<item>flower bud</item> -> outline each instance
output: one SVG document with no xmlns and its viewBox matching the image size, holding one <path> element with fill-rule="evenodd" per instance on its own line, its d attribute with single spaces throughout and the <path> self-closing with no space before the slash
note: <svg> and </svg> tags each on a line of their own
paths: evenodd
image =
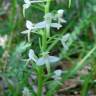
<svg viewBox="0 0 96 96">
<path fill-rule="evenodd" d="M 58 15 L 62 17 L 64 13 L 64 10 L 62 9 L 60 9 L 57 11 Z"/>
</svg>

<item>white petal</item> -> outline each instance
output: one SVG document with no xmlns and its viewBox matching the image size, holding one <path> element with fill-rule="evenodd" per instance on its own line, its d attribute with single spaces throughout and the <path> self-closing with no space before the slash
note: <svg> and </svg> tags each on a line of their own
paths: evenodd
<svg viewBox="0 0 96 96">
<path fill-rule="evenodd" d="M 32 95 L 27 87 L 24 87 L 23 91 L 22 92 L 23 96 L 31 96 Z"/>
<path fill-rule="evenodd" d="M 54 56 L 48 56 L 46 57 L 42 57 L 38 59 L 36 64 L 41 66 L 42 65 L 46 64 L 47 63 L 54 63 L 59 61 L 60 59 L 58 57 Z"/>
<path fill-rule="evenodd" d="M 47 22 L 43 21 L 38 23 L 35 25 L 35 28 L 39 28 L 37 29 L 41 28 L 45 28 L 46 27 L 46 23 Z"/>
<path fill-rule="evenodd" d="M 58 14 L 61 18 L 63 16 L 64 12 L 64 11 L 65 10 L 61 9 L 57 11 Z"/>
<path fill-rule="evenodd" d="M 51 27 L 59 29 L 63 26 L 62 25 L 57 23 L 51 23 Z"/>
<path fill-rule="evenodd" d="M 70 37 L 70 33 L 68 33 L 64 35 L 61 40 L 62 41 L 66 42 Z"/>
<path fill-rule="evenodd" d="M 34 25 L 30 22 L 32 21 L 27 20 L 26 23 L 26 25 L 27 29 L 31 30 L 33 26 Z"/>
<path fill-rule="evenodd" d="M 27 4 L 30 3 L 30 0 L 25 0 L 23 1 Z"/>
<path fill-rule="evenodd" d="M 34 61 L 35 62 L 38 60 L 34 57 L 36 56 L 34 52 L 34 50 L 30 49 L 29 52 L 28 57 L 29 55 L 29 59 Z"/>
<path fill-rule="evenodd" d="M 24 10 L 30 7 L 30 4 L 23 4 L 23 10 Z"/>
<path fill-rule="evenodd" d="M 61 77 L 62 71 L 63 70 L 58 70 L 60 69 L 56 70 L 55 69 L 54 74 L 59 77 L 60 75 Z"/>
<path fill-rule="evenodd" d="M 30 30 L 26 30 L 24 31 L 20 32 L 23 34 L 27 34 Z"/>
<path fill-rule="evenodd" d="M 67 21 L 62 18 L 59 18 L 61 23 L 66 23 Z"/>
<path fill-rule="evenodd" d="M 41 0 L 34 1 L 36 0 L 30 2 L 32 3 L 36 3 L 45 2 Z"/>
<path fill-rule="evenodd" d="M 64 12 L 64 10 L 63 9 L 59 9 L 58 12 L 58 14 L 63 14 Z"/>
<path fill-rule="evenodd" d="M 54 63 L 59 61 L 61 59 L 55 56 L 48 56 L 47 58 L 49 63 Z"/>
<path fill-rule="evenodd" d="M 66 34 L 61 38 L 61 42 L 63 46 L 65 51 L 67 51 L 69 47 L 68 44 L 69 39 L 70 41 L 70 34 L 68 33 Z"/>
<path fill-rule="evenodd" d="M 46 59 L 43 57 L 39 58 L 36 63 L 36 64 L 40 66 L 45 64 L 46 63 Z"/>
</svg>

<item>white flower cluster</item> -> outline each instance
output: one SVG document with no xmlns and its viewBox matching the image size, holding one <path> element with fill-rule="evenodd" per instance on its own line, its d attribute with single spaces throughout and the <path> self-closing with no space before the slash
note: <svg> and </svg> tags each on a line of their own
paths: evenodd
<svg viewBox="0 0 96 96">
<path fill-rule="evenodd" d="M 27 20 L 26 23 L 26 28 L 28 29 L 22 32 L 24 34 L 28 34 L 29 32 L 33 32 L 33 33 L 37 31 L 35 30 L 42 29 L 46 28 L 47 29 L 51 27 L 54 28 L 60 29 L 62 27 L 61 23 L 65 23 L 67 21 L 63 19 L 63 16 L 64 10 L 60 9 L 61 10 L 58 10 L 57 14 L 55 16 L 51 13 L 46 14 L 44 17 L 44 21 L 38 22 L 40 23 L 33 24 L 31 21 Z M 53 20 L 58 20 L 58 22 L 56 23 L 53 22 Z"/>
<path fill-rule="evenodd" d="M 51 28 L 49 27 L 54 28 L 60 29 L 62 27 L 62 23 L 66 23 L 66 20 L 63 19 L 64 10 L 60 9 L 61 10 L 58 10 L 56 14 L 49 13 L 45 14 L 44 19 L 44 20 L 35 24 L 34 25 L 31 21 L 27 20 L 26 23 L 26 27 L 27 29 L 21 33 L 26 34 L 27 34 L 29 39 L 28 39 L 30 42 L 30 32 L 37 33 L 38 35 L 38 32 L 37 31 L 41 29 L 49 29 Z M 28 56 L 29 54 L 29 60 L 35 61 L 34 62 L 38 65 L 43 65 L 47 63 L 51 64 L 49 63 L 54 63 L 60 60 L 61 59 L 55 56 L 52 56 L 48 55 L 48 53 L 39 58 L 37 57 L 32 49 L 30 49 L 29 52 Z M 32 3 L 36 3 L 45 2 L 45 0 L 34 0 L 32 1 L 28 0 L 24 0 L 23 11 L 24 15 L 25 14 L 25 10 L 30 7 Z M 66 43 L 68 36 L 69 38 L 69 35 L 67 36 L 62 37 L 61 42 L 62 43 L 64 48 L 67 49 L 67 46 L 65 46 L 65 41 Z"/>
</svg>

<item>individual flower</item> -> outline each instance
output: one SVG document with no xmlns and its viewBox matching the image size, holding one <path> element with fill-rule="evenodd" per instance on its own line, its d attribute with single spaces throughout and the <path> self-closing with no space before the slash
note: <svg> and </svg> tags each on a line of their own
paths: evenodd
<svg viewBox="0 0 96 96">
<path fill-rule="evenodd" d="M 38 66 L 41 66 L 48 63 L 49 64 L 55 63 L 59 61 L 60 59 L 60 58 L 55 56 L 51 56 L 47 54 L 39 58 L 37 58 L 37 57 L 32 49 L 30 49 L 28 54 L 29 58 L 29 60 L 31 60 L 35 62 Z"/>
<path fill-rule="evenodd" d="M 26 28 L 28 29 L 20 33 L 26 34 L 31 31 L 33 31 L 34 27 L 34 25 L 31 21 L 27 20 L 26 23 Z"/>
<path fill-rule="evenodd" d="M 51 27 L 54 28 L 60 29 L 62 26 L 61 24 L 56 23 L 52 23 L 53 17 L 54 16 L 50 13 L 47 13 L 44 17 L 44 21 L 40 22 L 35 25 L 35 28 L 39 29 L 42 28 L 46 28 L 47 29 Z"/>
<path fill-rule="evenodd" d="M 31 21 L 27 20 L 26 23 L 26 27 L 28 29 L 20 33 L 27 34 L 29 32 L 34 32 L 39 29 L 42 29 L 48 27 L 59 28 L 57 27 L 61 28 L 63 26 L 61 24 L 55 23 L 50 23 L 47 21 L 43 21 L 36 24 L 33 24 Z"/>
<path fill-rule="evenodd" d="M 32 0 L 34 1 L 28 0 L 24 0 L 23 9 L 23 14 L 25 17 L 25 10 L 29 8 L 31 5 L 31 3 L 36 3 L 45 2 L 41 0 Z"/>
<path fill-rule="evenodd" d="M 0 36 L 0 46 L 4 48 L 5 48 L 5 45 L 8 38 L 7 39 L 7 35 L 3 36 Z"/>
<path fill-rule="evenodd" d="M 62 70 L 58 69 L 59 70 L 55 70 L 54 73 L 56 76 L 60 77 L 62 73 Z"/>
<path fill-rule="evenodd" d="M 32 96 L 28 88 L 26 87 L 25 86 L 22 92 L 22 96 Z"/>
<path fill-rule="evenodd" d="M 58 17 L 63 17 L 64 11 L 63 9 L 59 9 L 57 12 L 57 14 L 60 16 Z"/>
<path fill-rule="evenodd" d="M 59 69 L 54 71 L 54 75 L 52 77 L 56 80 L 60 80 L 61 78 L 61 76 L 63 72 L 63 71 Z"/>
<path fill-rule="evenodd" d="M 66 23 L 66 21 L 63 17 L 64 13 L 64 10 L 63 9 L 59 9 L 57 12 L 56 17 L 58 21 L 58 24 L 65 23 Z"/>
<path fill-rule="evenodd" d="M 39 29 L 43 28 L 47 28 L 45 27 L 49 28 L 50 27 L 59 29 L 63 26 L 61 24 L 55 23 L 51 23 L 44 21 L 40 22 L 35 25 L 35 28 Z"/>
<path fill-rule="evenodd" d="M 50 64 L 58 62 L 60 59 L 59 57 L 47 55 L 45 56 L 44 56 L 38 59 L 36 63 L 36 64 L 40 66 L 46 64 Z"/>
<path fill-rule="evenodd" d="M 32 61 L 37 62 L 37 57 L 32 49 L 30 49 L 28 54 L 29 60 L 34 60 Z"/>
<path fill-rule="evenodd" d="M 64 49 L 66 52 L 68 49 L 68 44 L 67 44 L 70 38 L 70 34 L 68 33 L 66 34 L 60 39 Z"/>
<path fill-rule="evenodd" d="M 35 32 L 34 27 L 34 25 L 31 21 L 27 20 L 26 23 L 26 27 L 28 29 L 20 33 L 25 34 L 27 34 L 28 38 L 28 41 L 30 41 L 30 32 Z"/>
<path fill-rule="evenodd" d="M 31 21 L 27 20 L 26 22 L 26 26 L 28 30 L 30 30 L 34 28 L 34 25 Z"/>
</svg>

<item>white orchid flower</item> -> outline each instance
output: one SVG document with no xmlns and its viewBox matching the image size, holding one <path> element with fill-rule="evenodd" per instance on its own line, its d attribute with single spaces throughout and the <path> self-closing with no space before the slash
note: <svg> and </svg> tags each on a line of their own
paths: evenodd
<svg viewBox="0 0 96 96">
<path fill-rule="evenodd" d="M 54 73 L 55 75 L 59 77 L 60 76 L 62 75 L 62 70 L 58 69 L 59 70 L 55 70 Z"/>
<path fill-rule="evenodd" d="M 54 15 L 52 13 L 48 13 L 44 16 L 46 28 L 50 28 L 51 27 L 59 29 L 63 26 L 62 25 L 57 23 L 52 23 L 53 18 L 54 20 Z"/>
<path fill-rule="evenodd" d="M 27 20 L 26 22 L 26 26 L 27 30 L 26 30 L 20 33 L 25 34 L 26 34 L 31 31 L 34 31 L 31 29 L 34 29 L 34 25 L 31 21 Z"/>
<path fill-rule="evenodd" d="M 32 95 L 27 87 L 24 87 L 23 91 L 22 92 L 22 96 L 31 96 Z"/>
<path fill-rule="evenodd" d="M 68 47 L 67 43 L 70 38 L 70 34 L 69 33 L 65 34 L 61 39 L 61 42 L 65 51 L 69 50 L 68 49 Z"/>
<path fill-rule="evenodd" d="M 31 21 L 27 20 L 26 23 L 26 27 L 29 31 L 30 30 L 34 28 L 34 25 Z"/>
<path fill-rule="evenodd" d="M 63 72 L 63 71 L 59 69 L 54 71 L 54 75 L 52 77 L 56 80 L 60 80 L 61 78 L 61 76 Z"/>
<path fill-rule="evenodd" d="M 8 40 L 8 36 L 6 34 L 5 36 L 1 37 L 3 36 L 0 36 L 0 47 L 5 48 L 6 41 Z"/>
<path fill-rule="evenodd" d="M 57 13 L 61 18 L 63 16 L 64 12 L 64 10 L 63 9 L 59 9 L 57 12 Z"/>
<path fill-rule="evenodd" d="M 32 3 L 36 3 L 45 2 L 41 0 L 32 0 L 34 1 L 28 0 L 24 0 L 23 9 L 23 14 L 25 17 L 25 10 L 29 8 L 30 7 Z"/>
<path fill-rule="evenodd" d="M 29 52 L 28 57 L 29 55 L 29 60 L 32 60 L 39 66 L 49 63 L 50 64 L 51 63 L 55 63 L 59 61 L 61 59 L 59 57 L 53 56 L 48 55 L 48 54 L 45 56 L 38 58 L 37 57 L 34 52 L 34 50 L 30 49 Z"/>
<path fill-rule="evenodd" d="M 40 29 L 48 27 L 50 27 L 59 29 L 63 26 L 61 24 L 55 23 L 49 23 L 45 21 L 44 21 L 37 23 L 35 26 L 35 28 Z"/>
<path fill-rule="evenodd" d="M 59 9 L 57 12 L 56 17 L 58 21 L 58 24 L 64 23 L 68 22 L 63 18 L 64 10 L 63 9 Z"/>
<path fill-rule="evenodd" d="M 40 22 L 36 24 L 33 24 L 31 21 L 27 20 L 26 23 L 26 27 L 28 29 L 20 33 L 26 34 L 30 32 L 30 31 L 35 32 L 35 30 L 40 29 L 46 28 L 48 26 L 55 28 L 61 28 L 63 26 L 60 24 L 56 23 L 52 23 L 50 24 L 45 21 Z"/>
<path fill-rule="evenodd" d="M 30 41 L 30 32 L 36 32 L 32 29 L 34 29 L 34 25 L 31 21 L 27 20 L 26 22 L 26 26 L 27 30 L 20 32 L 23 34 L 27 34 L 28 36 L 28 41 Z"/>
<path fill-rule="evenodd" d="M 28 57 L 29 55 L 29 60 L 34 60 L 32 61 L 37 62 L 37 57 L 34 52 L 34 50 L 30 49 L 29 52 Z"/>
</svg>

